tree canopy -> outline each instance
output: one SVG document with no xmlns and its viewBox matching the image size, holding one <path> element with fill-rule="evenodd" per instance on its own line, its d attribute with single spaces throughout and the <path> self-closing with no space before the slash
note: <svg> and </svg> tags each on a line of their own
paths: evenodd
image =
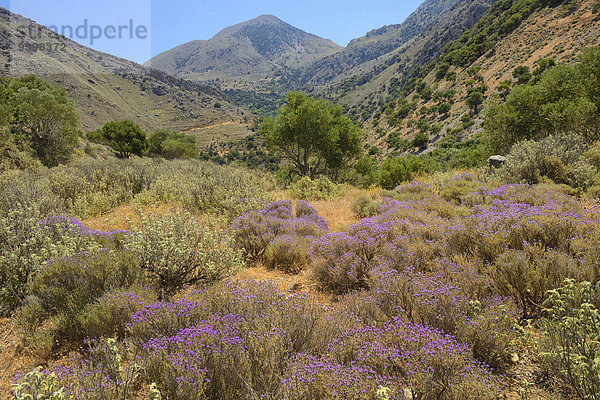
<svg viewBox="0 0 600 400">
<path fill-rule="evenodd" d="M 334 178 L 338 178 L 340 171 L 361 153 L 361 131 L 350 119 L 343 115 L 341 107 L 327 102 L 321 99 L 313 99 L 300 92 L 290 92 L 286 98 L 286 102 L 275 119 L 266 119 L 261 125 L 261 131 L 264 135 L 267 147 L 271 151 L 280 155 L 291 164 L 292 168 L 298 175 L 313 178 L 319 175 L 326 174 Z"/>
<path fill-rule="evenodd" d="M 128 158 L 132 155 L 141 156 L 148 145 L 146 135 L 138 125 L 128 120 L 122 121 L 112 121 L 105 124 L 99 132 L 100 138 L 107 144 L 117 151 L 120 158 Z"/>
<path fill-rule="evenodd" d="M 150 137 L 148 141 L 149 146 L 148 151 L 150 155 L 162 157 L 166 159 L 191 158 L 198 156 L 198 150 L 195 138 L 172 130 L 162 129 L 154 132 Z"/>
<path fill-rule="evenodd" d="M 11 133 L 11 141 L 20 145 L 30 148 L 43 164 L 50 167 L 67 162 L 71 157 L 78 142 L 79 130 L 79 120 L 73 102 L 68 97 L 63 89 L 51 85 L 32 75 L 27 75 L 17 78 L 0 80 L 0 125 L 9 128 Z"/>
</svg>

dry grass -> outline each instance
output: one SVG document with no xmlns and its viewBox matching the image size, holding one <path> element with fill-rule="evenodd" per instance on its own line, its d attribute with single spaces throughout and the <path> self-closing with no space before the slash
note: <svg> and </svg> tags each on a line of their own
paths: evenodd
<svg viewBox="0 0 600 400">
<path fill-rule="evenodd" d="M 193 129 L 185 132 L 186 134 L 193 135 L 196 139 L 197 144 L 200 149 L 205 149 L 212 143 L 216 141 L 223 142 L 233 141 L 242 139 L 252 133 L 249 129 L 248 125 L 236 122 L 223 122 L 225 123 L 220 123 L 206 127 Z"/>
<path fill-rule="evenodd" d="M 360 218 L 356 216 L 352 210 L 352 204 L 355 199 L 360 196 L 369 196 L 374 200 L 380 199 L 379 189 L 366 189 L 350 188 L 343 191 L 342 195 L 331 199 L 314 201 L 308 201 L 309 204 L 315 208 L 321 217 L 323 217 L 328 224 L 330 229 L 334 231 L 345 231 L 350 226 L 360 221 Z M 296 201 L 296 199 L 292 198 L 288 191 L 279 191 L 272 194 L 273 198 L 277 200 L 282 200 L 286 199 Z"/>
<path fill-rule="evenodd" d="M 139 228 L 140 225 L 139 210 L 130 204 L 124 204 L 113 209 L 109 212 L 98 216 L 85 219 L 81 221 L 84 225 L 100 231 L 123 230 L 129 230 L 134 226 Z M 142 207 L 141 211 L 145 214 L 151 213 L 158 214 L 166 214 L 173 211 L 184 211 L 180 206 L 169 204 L 162 204 L 154 206 L 148 206 Z"/>
<path fill-rule="evenodd" d="M 23 345 L 23 335 L 20 328 L 17 325 L 15 319 L 0 319 L 0 398 L 4 398 L 11 388 L 12 379 L 16 372 L 21 371 L 28 371 L 36 367 L 40 361 Z"/>
</svg>

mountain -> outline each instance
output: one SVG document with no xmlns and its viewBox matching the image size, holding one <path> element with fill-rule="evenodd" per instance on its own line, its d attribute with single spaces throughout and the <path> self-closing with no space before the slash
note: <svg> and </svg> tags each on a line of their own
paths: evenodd
<svg viewBox="0 0 600 400">
<path fill-rule="evenodd" d="M 93 50 L 55 33 L 28 19 L 0 7 L 0 63 L 2 75 L 11 76 L 34 74 L 54 85 L 62 86 L 74 101 L 77 108 L 83 131 L 95 130 L 110 120 L 130 119 L 146 130 L 165 128 L 186 129 L 241 119 L 243 111 L 231 104 L 223 93 L 211 86 L 182 80 L 126 60 Z M 41 50 L 42 46 L 52 45 L 51 49 Z"/>
<path fill-rule="evenodd" d="M 315 63 L 306 70 L 302 79 L 304 88 L 318 95 L 324 95 L 351 107 L 355 107 L 357 112 L 362 113 L 366 109 L 373 107 L 371 100 L 389 86 L 392 79 L 427 64 L 440 55 L 446 45 L 458 38 L 475 24 L 497 0 L 427 0 L 401 24 L 380 28 L 352 42 L 344 51 Z"/>
<path fill-rule="evenodd" d="M 354 98 L 344 98 L 344 94 L 370 81 L 374 76 L 394 65 L 396 69 L 400 63 L 423 65 L 435 58 L 442 50 L 446 44 L 457 38 L 474 24 L 496 0 L 427 0 L 401 24 L 384 26 L 350 42 L 345 49 L 329 41 L 304 32 L 272 16 L 263 16 L 225 29 L 209 40 L 190 42 L 158 55 L 145 64 L 179 77 L 195 81 L 210 83 L 226 92 L 236 104 L 248 106 L 254 110 L 272 112 L 277 110 L 286 92 L 290 90 L 301 90 L 316 95 L 323 95 L 351 106 L 356 105 L 372 94 L 370 89 Z M 366 85 L 374 88 L 378 85 Z"/>
<path fill-rule="evenodd" d="M 305 32 L 286 23 L 272 15 L 263 15 L 249 21 L 232 26 L 221 31 L 209 40 L 197 40 L 182 45 L 154 57 L 144 64 L 181 78 L 202 82 L 218 82 L 223 89 L 267 88 L 281 77 L 293 71 L 304 67 L 321 58 L 338 52 L 342 47 L 330 41 Z"/>
</svg>

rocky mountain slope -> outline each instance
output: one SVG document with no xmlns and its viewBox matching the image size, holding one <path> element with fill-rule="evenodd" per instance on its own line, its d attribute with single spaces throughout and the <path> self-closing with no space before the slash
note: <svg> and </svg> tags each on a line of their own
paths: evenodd
<svg viewBox="0 0 600 400">
<path fill-rule="evenodd" d="M 419 132 L 426 133 L 433 144 L 449 134 L 461 141 L 473 137 L 480 131 L 485 107 L 490 101 L 501 100 L 516 86 L 520 84 L 519 71 L 526 71 L 529 76 L 552 59 L 554 63 L 573 62 L 584 49 L 600 44 L 600 8 L 597 0 L 567 1 L 541 1 L 534 7 L 524 10 L 530 2 L 515 0 L 499 0 L 474 26 L 458 39 L 446 46 L 438 57 L 424 67 L 412 71 L 400 68 L 387 74 L 385 70 L 373 78 L 366 86 L 372 86 L 370 97 L 360 97 L 360 87 L 350 91 L 341 99 L 359 99 L 349 110 L 370 133 L 371 142 L 381 147 L 399 150 Z M 469 107 L 467 100 L 473 91 L 481 92 L 482 103 L 475 107 Z"/>
<path fill-rule="evenodd" d="M 243 111 L 231 104 L 223 93 L 211 86 L 178 79 L 157 70 L 153 70 L 135 63 L 90 49 L 62 36 L 57 35 L 28 19 L 0 7 L 0 64 L 2 75 L 11 76 L 34 74 L 51 83 L 63 87 L 76 104 L 83 131 L 97 129 L 108 121 L 128 118 L 141 125 L 144 129 L 151 130 L 166 127 L 181 129 L 211 125 L 215 123 L 241 119 Z M 28 34 L 30 26 L 35 35 Z M 41 44 L 48 49 L 40 49 Z"/>
</svg>

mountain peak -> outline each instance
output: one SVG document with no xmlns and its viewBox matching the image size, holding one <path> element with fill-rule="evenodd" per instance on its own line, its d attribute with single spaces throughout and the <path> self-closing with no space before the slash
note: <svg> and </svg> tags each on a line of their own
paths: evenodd
<svg viewBox="0 0 600 400">
<path fill-rule="evenodd" d="M 257 81 L 275 77 L 310 64 L 315 60 L 333 54 L 342 48 L 333 42 L 308 33 L 285 22 L 273 15 L 266 14 L 226 28 L 207 41 L 194 41 L 158 55 L 149 62 L 152 66 L 175 76 L 192 80 L 208 82 L 219 80 L 244 80 Z"/>
<path fill-rule="evenodd" d="M 273 15 L 269 14 L 263 14 L 247 22 L 265 22 L 269 22 L 274 23 L 272 22 L 279 23 L 284 23 L 284 21 Z"/>
<path fill-rule="evenodd" d="M 292 29 L 297 29 L 290 25 L 273 15 L 268 14 L 264 14 L 250 20 L 233 25 L 222 30 L 215 35 L 214 38 L 219 38 L 225 36 L 234 34 L 250 27 L 257 28 L 264 28 L 268 26 L 275 26 L 284 27 Z"/>
</svg>

